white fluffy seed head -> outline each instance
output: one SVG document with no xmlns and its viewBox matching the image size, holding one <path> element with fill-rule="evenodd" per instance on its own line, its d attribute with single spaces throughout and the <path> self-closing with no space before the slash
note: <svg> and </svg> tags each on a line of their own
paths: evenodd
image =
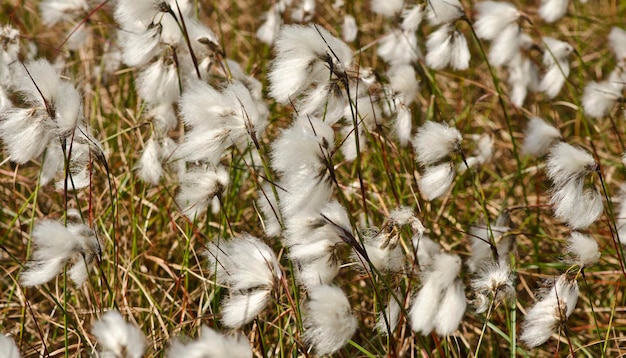
<svg viewBox="0 0 626 358">
<path fill-rule="evenodd" d="M 433 282 L 442 289 L 450 286 L 456 279 L 459 273 L 460 273 L 462 261 L 458 255 L 445 253 L 441 253 L 433 258 L 433 264 L 430 271 L 425 272 L 425 280 Z"/>
<path fill-rule="evenodd" d="M 578 232 L 573 232 L 568 239 L 567 251 L 572 257 L 572 261 L 577 265 L 581 267 L 588 267 L 598 262 L 600 257 L 600 254 L 597 242 L 591 237 Z"/>
<path fill-rule="evenodd" d="M 222 317 L 221 322 L 228 327 L 238 329 L 252 321 L 255 318 L 265 309 L 269 300 L 271 291 L 262 289 L 243 293 L 234 293 L 221 303 L 221 311 Z"/>
<path fill-rule="evenodd" d="M 500 35 L 505 28 L 518 20 L 521 15 L 517 8 L 512 4 L 505 2 L 488 1 L 478 2 L 475 6 L 476 18 L 474 26 L 477 36 L 482 39 L 489 40 L 493 40 Z"/>
<path fill-rule="evenodd" d="M 306 343 L 311 346 L 318 355 L 325 355 L 334 353 L 342 347 L 352 336 L 356 330 L 357 326 L 357 321 L 351 312 L 351 308 L 346 296 L 342 290 L 335 286 L 325 285 L 309 288 L 308 294 L 309 298 L 306 304 L 306 315 L 304 321 L 305 332 L 303 337 Z"/>
<path fill-rule="evenodd" d="M 618 27 L 613 27 L 610 32 L 608 37 L 610 46 L 614 53 L 617 60 L 623 63 L 626 59 L 626 31 Z"/>
<path fill-rule="evenodd" d="M 495 305 L 513 298 L 515 294 L 515 289 L 513 286 L 513 274 L 508 263 L 503 260 L 496 262 L 492 262 L 487 265 L 483 265 L 478 273 L 471 283 L 471 287 L 477 298 L 476 312 L 481 313 L 486 312 L 491 304 Z"/>
<path fill-rule="evenodd" d="M 599 82 L 592 81 L 585 86 L 584 93 L 582 99 L 582 104 L 586 114 L 595 118 L 600 118 L 606 116 L 613 108 L 617 102 L 622 96 L 623 83 L 615 83 L 607 81 Z"/>
<path fill-rule="evenodd" d="M 419 27 L 423 19 L 424 13 L 424 5 L 419 4 L 408 8 L 406 6 L 402 12 L 402 21 L 401 26 L 403 30 L 415 32 Z"/>
<path fill-rule="evenodd" d="M 431 25 L 437 25 L 454 22 L 466 14 L 461 4 L 458 0 L 429 0 L 427 4 L 427 17 Z"/>
<path fill-rule="evenodd" d="M 397 29 L 391 29 L 390 32 L 380 39 L 377 54 L 385 61 L 393 66 L 396 65 L 404 65 L 413 63 L 422 57 L 421 51 L 418 45 L 416 33 L 413 31 L 409 31 Z"/>
<path fill-rule="evenodd" d="M 243 234 L 230 240 L 219 240 L 207 244 L 207 250 L 205 256 L 209 262 L 208 266 L 215 274 L 218 283 L 228 285 L 232 291 L 245 291 L 260 288 L 269 290 L 274 286 L 275 278 L 280 278 L 282 274 L 276 256 L 271 248 L 257 238 L 248 234 Z"/>
<path fill-rule="evenodd" d="M 549 154 L 547 162 L 547 172 L 548 176 L 553 182 L 556 187 L 560 187 L 566 182 L 575 179 L 580 178 L 596 169 L 597 165 L 592 155 L 583 149 L 576 147 L 564 142 L 562 142 L 553 146 Z"/>
<path fill-rule="evenodd" d="M 22 285 L 27 286 L 34 286 L 46 283 L 58 275 L 71 259 L 75 265 L 68 271 L 76 285 L 81 285 L 87 277 L 87 269 L 85 265 L 101 255 L 100 243 L 96 236 L 95 232 L 86 225 L 77 223 L 72 223 L 66 226 L 56 220 L 44 220 L 37 223 L 33 229 L 32 238 L 34 246 L 34 250 L 24 272 L 20 278 Z"/>
<path fill-rule="evenodd" d="M 541 299 L 527 312 L 522 328 L 522 332 L 520 339 L 528 346 L 532 348 L 540 345 L 546 342 L 551 336 L 561 323 L 565 322 L 573 311 L 577 302 L 579 291 L 577 281 L 568 279 L 565 275 L 561 275 L 556 280 L 552 286 L 543 294 Z"/>
<path fill-rule="evenodd" d="M 132 324 L 125 321 L 118 311 L 114 310 L 105 313 L 99 320 L 94 323 L 92 330 L 93 333 L 102 347 L 100 352 L 112 354 L 116 357 L 124 356 L 130 358 L 138 358 L 143 357 L 146 347 L 145 337 L 139 328 Z"/>
<path fill-rule="evenodd" d="M 5 358 L 20 358 L 21 356 L 17 346 L 11 338 L 2 334 L 0 334 L 0 351 L 3 352 Z"/>
<path fill-rule="evenodd" d="M 536 156 L 542 155 L 549 151 L 552 146 L 562 140 L 562 136 L 559 130 L 541 118 L 533 116 L 529 121 L 525 133 L 522 149 L 524 153 Z"/>
<path fill-rule="evenodd" d="M 180 179 L 181 183 L 180 190 L 176 197 L 177 204 L 181 207 L 183 214 L 192 220 L 206 211 L 211 200 L 215 197 L 222 194 L 228 185 L 229 181 L 228 173 L 225 168 L 221 166 L 218 167 L 204 166 L 189 170 L 182 175 Z"/>
<path fill-rule="evenodd" d="M 566 14 L 569 0 L 542 0 L 539 9 L 539 14 L 543 20 L 549 23 L 552 23 L 562 18 Z"/>
<path fill-rule="evenodd" d="M 281 103 L 287 103 L 297 97 L 313 83 L 322 83 L 327 81 L 329 77 L 329 65 L 336 71 L 344 70 L 350 66 L 352 61 L 352 51 L 348 46 L 319 25 L 304 26 L 300 25 L 288 25 L 282 27 L 278 38 L 275 44 L 277 55 L 268 75 L 270 83 L 269 95 Z"/>
<path fill-rule="evenodd" d="M 517 23 L 511 23 L 503 29 L 493 41 L 489 51 L 488 57 L 490 64 L 497 67 L 506 65 L 512 62 L 516 57 L 520 56 L 520 52 L 523 36 L 520 28 Z"/>
<path fill-rule="evenodd" d="M 166 356 L 169 358 L 178 358 L 182 357 L 193 358 L 218 357 L 245 358 L 253 358 L 253 353 L 250 344 L 244 337 L 239 335 L 235 336 L 225 336 L 210 328 L 203 325 L 200 331 L 200 338 L 194 341 L 186 343 L 176 340 L 168 350 Z"/>
<path fill-rule="evenodd" d="M 550 199 L 550 204 L 553 205 L 556 217 L 566 222 L 569 227 L 575 230 L 580 230 L 586 228 L 597 220 L 601 215 L 603 211 L 603 205 L 602 196 L 596 187 L 584 189 L 584 179 L 578 179 L 569 181 L 559 188 L 554 190 Z"/>
<path fill-rule="evenodd" d="M 351 42 L 355 40 L 358 34 L 358 26 L 355 19 L 352 15 L 348 14 L 344 16 L 342 27 L 342 36 L 343 40 L 347 42 Z"/>
<path fill-rule="evenodd" d="M 462 139 L 461 133 L 456 128 L 450 127 L 447 124 L 430 121 L 426 121 L 418 130 L 413 140 L 413 146 L 414 150 L 417 155 L 416 159 L 419 164 L 425 166 L 434 164 L 442 160 L 453 152 L 458 150 Z"/>
<path fill-rule="evenodd" d="M 379 333 L 386 336 L 389 332 L 393 332 L 398 325 L 401 311 L 400 305 L 394 296 L 390 296 L 389 300 L 384 310 L 379 313 L 376 324 L 376 328 Z M 397 292 L 395 296 L 402 300 L 402 298 Z"/>
<path fill-rule="evenodd" d="M 454 166 L 450 163 L 443 163 L 438 165 L 426 168 L 426 170 L 418 180 L 418 186 L 421 194 L 429 201 L 435 200 L 448 192 L 454 180 L 455 174 Z"/>
<path fill-rule="evenodd" d="M 455 282 L 446 288 L 439 306 L 435 320 L 435 330 L 439 336 L 445 337 L 454 333 L 457 329 L 465 312 L 467 304 L 464 289 L 465 287 L 460 279 L 455 281 Z"/>
<path fill-rule="evenodd" d="M 435 321 L 442 295 L 441 287 L 431 280 L 427 280 L 424 285 L 419 291 L 411 300 L 411 305 L 408 318 L 412 331 L 427 335 L 434 329 Z"/>
<path fill-rule="evenodd" d="M 403 0 L 371 0 L 371 8 L 373 12 L 382 15 L 386 17 L 393 17 L 397 15 L 402 11 L 405 1 Z"/>
</svg>

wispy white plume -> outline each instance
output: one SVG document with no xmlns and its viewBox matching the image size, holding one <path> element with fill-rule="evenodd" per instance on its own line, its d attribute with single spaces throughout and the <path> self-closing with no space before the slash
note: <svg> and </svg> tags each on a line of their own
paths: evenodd
<svg viewBox="0 0 626 358">
<path fill-rule="evenodd" d="M 431 68 L 439 70 L 444 68 L 449 65 L 456 70 L 466 70 L 469 66 L 470 54 L 466 39 L 462 33 L 454 28 L 452 24 L 445 24 L 429 35 L 426 43 L 427 49 L 426 62 Z"/>
<path fill-rule="evenodd" d="M 215 273 L 216 281 L 229 287 L 231 296 L 222 305 L 222 321 L 226 326 L 236 328 L 243 326 L 256 317 L 265 307 L 267 303 L 276 279 L 282 276 L 281 270 L 276 257 L 271 248 L 257 238 L 247 234 L 243 234 L 230 240 L 219 240 L 208 244 L 205 255 L 209 263 L 208 267 Z"/>
<path fill-rule="evenodd" d="M 17 346 L 11 338 L 3 334 L 0 334 L 0 352 L 3 352 L 5 358 L 20 358 L 21 356 Z"/>
<path fill-rule="evenodd" d="M 504 259 L 497 262 L 492 262 L 486 265 L 483 265 L 471 283 L 472 290 L 476 296 L 474 303 L 477 313 L 482 313 L 487 311 L 490 306 L 494 307 L 502 302 L 506 302 L 515 296 L 515 289 L 513 285 L 513 274 L 509 265 Z"/>
<path fill-rule="evenodd" d="M 415 70 L 412 65 L 406 64 L 391 66 L 387 72 L 389 78 L 389 82 L 396 98 L 403 104 L 408 105 L 414 101 L 419 89 L 419 84 Z"/>
<path fill-rule="evenodd" d="M 507 80 L 510 87 L 509 95 L 513 104 L 518 107 L 522 107 L 528 93 L 528 91 L 534 91 L 538 90 L 539 82 L 538 68 L 533 61 L 520 54 L 512 58 L 508 64 L 509 74 Z M 523 44 L 525 35 L 523 33 L 522 38 L 522 42 Z"/>
<path fill-rule="evenodd" d="M 281 13 L 278 11 L 277 6 L 273 5 L 265 14 L 265 20 L 257 30 L 256 35 L 259 40 L 269 45 L 272 45 L 278 35 L 280 27 L 282 23 Z"/>
<path fill-rule="evenodd" d="M 474 8 L 476 12 L 476 20 L 474 23 L 474 28 L 478 37 L 487 40 L 494 40 L 510 25 L 514 23 L 520 18 L 521 14 L 513 4 L 507 2 L 487 1 L 476 3 Z"/>
<path fill-rule="evenodd" d="M 373 12 L 382 15 L 386 17 L 393 17 L 401 13 L 405 2 L 404 0 L 371 0 L 370 5 L 371 3 L 371 8 Z"/>
<path fill-rule="evenodd" d="M 346 296 L 342 290 L 335 286 L 326 285 L 322 285 L 308 289 L 308 300 L 306 304 L 304 323 L 305 330 L 303 338 L 306 343 L 311 346 L 318 355 L 324 355 L 331 354 L 337 351 L 352 337 L 356 330 L 357 326 L 357 321 L 351 312 L 351 308 Z"/>
<path fill-rule="evenodd" d="M 618 236 L 620 241 L 623 245 L 626 245 L 626 184 L 622 184 L 620 188 L 619 205 L 619 210 L 617 214 L 616 220 L 616 224 L 618 232 Z M 626 161 L 623 155 L 622 160 L 623 162 Z"/>
<path fill-rule="evenodd" d="M 411 139 L 412 121 L 412 112 L 410 108 L 404 105 L 398 107 L 395 119 L 394 120 L 394 132 L 399 141 L 400 145 L 404 146 L 408 145 Z"/>
<path fill-rule="evenodd" d="M 550 202 L 554 207 L 556 217 L 563 220 L 573 229 L 582 229 L 592 224 L 603 212 L 602 197 L 595 186 L 585 189 L 585 175 L 591 173 L 597 169 L 597 164 L 589 153 L 563 142 L 554 146 L 549 155 L 547 165 L 547 172 L 549 177 L 554 183 Z"/>
<path fill-rule="evenodd" d="M 277 55 L 268 74 L 270 85 L 269 95 L 281 103 L 287 103 L 297 97 L 313 83 L 324 83 L 329 80 L 331 70 L 336 73 L 349 67 L 352 61 L 352 51 L 347 45 L 319 25 L 302 26 L 298 25 L 288 25 L 282 27 L 275 45 Z"/>
<path fill-rule="evenodd" d="M 425 198 L 430 201 L 438 198 L 446 193 L 450 188 L 454 180 L 455 174 L 454 166 L 450 163 L 442 163 L 442 164 L 427 167 L 424 172 L 418 180 L 418 186 L 420 191 Z"/>
<path fill-rule="evenodd" d="M 568 279 L 566 275 L 562 275 L 557 278 L 549 289 L 542 295 L 540 300 L 527 312 L 522 328 L 522 332 L 520 339 L 528 346 L 532 348 L 540 345 L 547 341 L 559 326 L 566 321 L 573 311 L 577 302 L 579 291 L 577 281 Z"/>
<path fill-rule="evenodd" d="M 173 103 L 177 101 L 180 95 L 179 86 L 179 80 L 175 63 L 165 63 L 165 60 L 159 59 L 151 64 L 139 73 L 136 83 L 137 93 L 146 101 L 150 103 Z"/>
<path fill-rule="evenodd" d="M 539 90 L 546 93 L 549 98 L 554 98 L 560 91 L 566 80 L 569 75 L 570 69 L 568 58 L 569 54 L 574 50 L 572 46 L 565 42 L 548 37 L 544 37 L 543 41 L 546 48 L 544 53 L 543 60 L 544 65 L 547 67 L 547 71 L 540 83 Z"/>
<path fill-rule="evenodd" d="M 576 147 L 564 142 L 554 145 L 548 157 L 547 166 L 547 173 L 549 177 L 554 183 L 558 187 L 570 180 L 579 178 L 595 170 L 597 165 L 592 155 L 583 149 Z"/>
<path fill-rule="evenodd" d="M 624 87 L 624 83 L 616 83 L 608 81 L 597 82 L 593 81 L 585 85 L 584 93 L 582 99 L 582 104 L 586 114 L 595 118 L 600 118 L 606 116 L 613 108 L 619 99 L 623 97 L 622 92 Z"/>
<path fill-rule="evenodd" d="M 101 318 L 93 324 L 92 332 L 97 339 L 101 347 L 100 351 L 107 357 L 111 354 L 115 357 L 119 357 L 138 358 L 142 357 L 146 349 L 145 337 L 139 328 L 132 324 L 125 321 L 118 311 L 112 310 L 103 314 Z"/>
<path fill-rule="evenodd" d="M 44 0 L 39 5 L 43 23 L 48 26 L 52 26 L 61 21 L 71 21 L 75 15 L 80 15 L 82 11 L 86 14 L 88 7 L 87 1 L 83 0 Z"/>
<path fill-rule="evenodd" d="M 429 0 L 427 3 L 427 17 L 431 25 L 438 25 L 455 21 L 459 19 L 466 14 L 461 4 L 458 0 Z"/>
<path fill-rule="evenodd" d="M 461 280 L 457 279 L 454 283 L 448 286 L 445 290 L 436 315 L 434 324 L 436 333 L 440 336 L 444 337 L 453 334 L 457 329 L 465 312 L 467 304 L 464 291 L 465 287 Z"/>
<path fill-rule="evenodd" d="M 423 56 L 422 55 L 417 43 L 417 37 L 414 31 L 409 31 L 397 29 L 391 29 L 390 32 L 385 35 L 380 39 L 377 53 L 383 60 L 392 65 L 401 65 L 413 63 Z"/>
<path fill-rule="evenodd" d="M 87 268 L 84 263 L 90 263 L 101 255 L 101 247 L 94 231 L 85 224 L 77 223 L 71 223 L 66 226 L 56 220 L 44 220 L 36 223 L 32 233 L 32 238 L 34 249 L 25 270 L 21 275 L 20 280 L 23 286 L 34 286 L 46 283 L 58 275 L 70 260 L 74 265 L 67 271 L 76 285 L 81 285 L 87 277 Z"/>
<path fill-rule="evenodd" d="M 401 14 L 402 18 L 401 28 L 406 31 L 417 31 L 423 19 L 424 13 L 424 5 L 420 4 L 410 7 L 405 7 Z"/>
<path fill-rule="evenodd" d="M 243 234 L 228 240 L 219 240 L 207 244 L 205 255 L 209 263 L 208 267 L 214 272 L 218 283 L 226 285 L 233 291 L 244 291 L 256 288 L 264 288 L 271 289 L 274 284 L 275 278 L 280 278 L 282 274 L 276 257 L 272 249 L 260 240 L 248 234 Z"/>
<path fill-rule="evenodd" d="M 600 254 L 597 242 L 591 237 L 578 232 L 572 232 L 568 240 L 567 251 L 572 257 L 572 262 L 580 267 L 588 267 L 598 262 L 600 258 Z"/>
<path fill-rule="evenodd" d="M 389 331 L 393 332 L 398 325 L 401 311 L 400 305 L 394 296 L 390 295 L 389 300 L 384 310 L 379 313 L 376 324 L 376 328 L 378 332 L 384 335 L 388 335 Z M 400 295 L 396 292 L 396 297 L 403 299 Z"/>
<path fill-rule="evenodd" d="M 243 84 L 236 82 L 229 84 L 221 93 L 202 81 L 195 80 L 189 82 L 179 104 L 184 122 L 189 128 L 184 140 L 177 152 L 178 157 L 190 162 L 201 160 L 214 164 L 218 163 L 224 151 L 231 146 L 251 142 L 262 134 L 267 124 L 267 118 L 259 114 L 258 108 L 249 91 Z"/>
<path fill-rule="evenodd" d="M 626 59 L 626 31 L 621 28 L 617 27 L 612 27 L 611 31 L 608 37 L 610 46 L 614 53 L 617 60 L 623 63 Z"/>
<path fill-rule="evenodd" d="M 418 130 L 413 140 L 413 146 L 414 150 L 417 155 L 417 162 L 421 165 L 425 166 L 434 164 L 442 160 L 451 154 L 459 148 L 462 138 L 461 134 L 456 128 L 450 127 L 446 124 L 432 121 L 426 121 Z"/>
<path fill-rule="evenodd" d="M 169 358 L 178 358 L 182 357 L 193 358 L 219 358 L 223 357 L 240 358 L 253 358 L 253 353 L 249 343 L 242 335 L 232 336 L 225 336 L 207 326 L 203 325 L 200 330 L 200 338 L 192 342 L 184 343 L 179 340 L 175 341 L 168 350 L 166 356 Z"/>
<path fill-rule="evenodd" d="M 206 165 L 208 166 L 197 167 L 185 172 L 180 178 L 180 189 L 176 197 L 177 204 L 181 207 L 183 214 L 192 220 L 206 211 L 207 207 L 213 198 L 222 194 L 228 185 L 229 181 L 228 171 L 222 166 L 215 167 Z"/>
<path fill-rule="evenodd" d="M 342 39 L 347 42 L 351 42 L 355 40 L 358 34 L 358 27 L 355 18 L 351 15 L 348 14 L 344 16 L 342 27 Z"/>
<path fill-rule="evenodd" d="M 513 236 L 506 234 L 510 231 L 508 213 L 505 212 L 499 216 L 497 220 L 489 226 L 485 225 L 476 225 L 471 227 L 470 232 L 468 236 L 471 243 L 471 256 L 467 261 L 467 265 L 471 272 L 475 272 L 480 271 L 482 267 L 495 261 L 491 244 L 491 237 L 495 244 L 499 260 L 506 260 L 514 244 L 514 240 Z"/>
<path fill-rule="evenodd" d="M 584 189 L 584 178 L 568 181 L 560 188 L 555 188 L 550 199 L 550 204 L 554 206 L 555 214 L 556 217 L 566 222 L 569 227 L 576 230 L 584 229 L 597 220 L 603 212 L 603 207 L 602 196 L 596 187 Z"/>
<path fill-rule="evenodd" d="M 138 176 L 143 180 L 154 185 L 157 185 L 163 173 L 163 168 L 161 162 L 162 159 L 159 146 L 156 140 L 152 137 L 148 139 L 145 145 L 138 166 L 137 164 Z"/>
<path fill-rule="evenodd" d="M 423 276 L 424 284 L 412 301 L 408 316 L 413 331 L 426 335 L 434 329 L 441 335 L 448 335 L 455 331 L 466 308 L 465 296 L 463 292 L 464 288 L 461 282 L 456 280 L 461 268 L 461 259 L 456 255 L 441 253 L 434 255 L 431 267 L 426 267 Z"/>
<path fill-rule="evenodd" d="M 550 23 L 554 22 L 560 19 L 566 14 L 569 2 L 569 0 L 542 0 L 538 12 L 542 19 L 547 22 Z"/>
<path fill-rule="evenodd" d="M 548 152 L 551 147 L 563 139 L 559 130 L 541 118 L 534 116 L 532 116 L 529 121 L 526 127 L 522 149 L 524 153 L 536 156 L 542 155 Z"/>
<path fill-rule="evenodd" d="M 501 66 L 509 64 L 512 61 L 518 56 L 519 56 L 523 38 L 519 25 L 516 23 L 511 23 L 503 29 L 493 41 L 489 51 L 488 58 L 491 65 L 496 66 Z"/>
</svg>

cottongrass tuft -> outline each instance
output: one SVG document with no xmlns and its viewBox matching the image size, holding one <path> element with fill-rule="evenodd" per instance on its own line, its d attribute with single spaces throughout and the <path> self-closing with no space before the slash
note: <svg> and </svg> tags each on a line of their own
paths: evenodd
<svg viewBox="0 0 626 358">
<path fill-rule="evenodd" d="M 325 83 L 329 77 L 329 67 L 335 72 L 345 71 L 350 65 L 352 61 L 352 50 L 339 39 L 333 36 L 325 29 L 320 26 L 314 25 L 305 26 L 299 25 L 288 25 L 282 27 L 278 38 L 275 44 L 276 57 L 268 74 L 270 85 L 269 94 L 280 103 L 284 104 L 294 100 L 312 84 Z"/>
<path fill-rule="evenodd" d="M 222 321 L 227 327 L 237 328 L 246 324 L 257 316 L 265 307 L 267 303 L 276 279 L 280 279 L 282 273 L 276 257 L 271 248 L 257 238 L 247 234 L 243 234 L 230 240 L 220 240 L 216 243 L 208 243 L 205 255 L 209 263 L 208 267 L 215 273 L 216 281 L 220 284 L 227 285 L 230 290 L 230 297 L 222 304 Z"/>
<path fill-rule="evenodd" d="M 596 171 L 598 166 L 591 154 L 581 149 L 563 142 L 554 146 L 550 152 L 547 163 L 547 173 L 553 184 L 550 204 L 554 206 L 556 217 L 566 222 L 572 229 L 579 230 L 591 225 L 603 212 L 602 196 L 596 187 L 585 188 L 585 175 Z"/>
<path fill-rule="evenodd" d="M 463 7 L 458 0 L 431 0 L 427 2 L 427 17 L 431 25 L 437 25 L 454 22 L 464 16 L 465 14 Z"/>
<path fill-rule="evenodd" d="M 71 260 L 74 265 L 67 271 L 70 278 L 78 286 L 82 285 L 87 278 L 88 270 L 87 265 L 96 259 L 100 260 L 101 252 L 101 245 L 94 230 L 81 223 L 71 223 L 66 226 L 57 221 L 48 219 L 36 223 L 32 233 L 32 240 L 35 247 L 30 259 L 21 275 L 20 282 L 25 286 L 34 286 L 46 283 L 62 272 L 64 267 Z"/>
<path fill-rule="evenodd" d="M 572 232 L 568 240 L 567 251 L 572 257 L 572 262 L 582 268 L 588 267 L 598 262 L 600 258 L 600 254 L 597 242 L 591 237 L 578 232 Z"/>
<path fill-rule="evenodd" d="M 304 323 L 305 331 L 303 337 L 304 341 L 313 348 L 317 355 L 322 355 L 333 354 L 345 345 L 355 332 L 357 327 L 357 321 L 353 314 L 347 298 L 344 292 L 336 286 L 326 285 L 321 285 L 308 289 L 308 300 L 306 303 Z"/>
<path fill-rule="evenodd" d="M 253 358 L 253 353 L 250 344 L 245 338 L 239 335 L 235 336 L 226 336 L 221 334 L 209 327 L 203 325 L 200 329 L 200 338 L 192 342 L 184 343 L 179 340 L 175 341 L 169 349 L 166 356 L 169 358 L 178 358 L 182 357 L 191 358 L 221 358 L 225 357 L 236 358 Z"/>
<path fill-rule="evenodd" d="M 522 328 L 522 332 L 520 339 L 528 346 L 532 348 L 536 347 L 546 342 L 558 328 L 562 326 L 574 310 L 578 299 L 579 290 L 577 281 L 569 279 L 566 275 L 560 275 L 542 295 L 540 299 L 527 313 Z"/>
<path fill-rule="evenodd" d="M 478 273 L 471 283 L 471 287 L 476 296 L 474 303 L 477 313 L 482 313 L 502 302 L 506 302 L 515 296 L 515 288 L 513 285 L 514 276 L 508 263 L 501 259 L 500 261 L 487 264 L 482 266 Z"/>
<path fill-rule="evenodd" d="M 119 357 L 136 358 L 143 357 L 146 347 L 145 337 L 141 330 L 133 324 L 126 322 L 118 311 L 115 310 L 104 313 L 98 321 L 93 324 L 92 332 L 102 347 L 99 357 L 115 358 Z"/>
<path fill-rule="evenodd" d="M 453 152 L 458 150 L 462 139 L 461 133 L 456 128 L 450 127 L 446 124 L 432 121 L 426 121 L 418 130 L 413 140 L 413 144 L 414 150 L 417 155 L 416 159 L 419 164 L 424 166 L 434 164 L 448 156 Z"/>
<path fill-rule="evenodd" d="M 563 139 L 563 138 L 559 130 L 551 125 L 541 118 L 534 116 L 532 116 L 529 121 L 526 127 L 522 149 L 524 153 L 536 156 L 542 155 L 548 152 L 551 147 Z"/>
<path fill-rule="evenodd" d="M 438 198 L 448 192 L 454 180 L 455 174 L 454 166 L 450 163 L 443 163 L 436 166 L 427 167 L 425 171 L 418 180 L 418 186 L 420 191 L 425 198 L 430 201 Z"/>
<path fill-rule="evenodd" d="M 573 47 L 567 43 L 550 37 L 544 37 L 543 42 L 546 48 L 544 53 L 543 62 L 547 69 L 547 70 L 539 85 L 539 90 L 545 93 L 550 98 L 554 98 L 560 91 L 569 75 L 570 69 L 570 65 L 567 57 L 574 51 Z"/>
<path fill-rule="evenodd" d="M 440 253 L 432 258 L 432 266 L 426 268 L 424 275 L 424 283 L 421 289 L 413 298 L 409 312 L 409 320 L 413 331 L 427 335 L 434 329 L 441 337 L 452 334 L 457 328 L 460 323 L 466 308 L 466 302 L 463 283 L 457 277 L 461 268 L 461 259 L 456 255 Z"/>
<path fill-rule="evenodd" d="M 2 352 L 4 358 L 20 358 L 21 356 L 18 348 L 14 341 L 9 337 L 3 334 L 0 334 L 0 352 Z"/>
</svg>

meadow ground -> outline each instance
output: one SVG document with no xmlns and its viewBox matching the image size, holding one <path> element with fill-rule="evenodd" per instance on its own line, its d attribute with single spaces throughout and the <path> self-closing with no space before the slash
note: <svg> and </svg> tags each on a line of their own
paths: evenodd
<svg viewBox="0 0 626 358">
<path fill-rule="evenodd" d="M 605 80 L 620 63 L 607 40 L 613 26 L 626 28 L 626 3 L 616 0 L 570 1 L 566 16 L 551 24 L 540 18 L 538 1 L 514 1 L 525 17 L 514 20 L 532 41 L 520 51 L 544 75 L 550 66 L 544 62 L 546 36 L 569 43 L 574 50 L 567 57 L 570 76 L 555 96 L 531 90 L 521 106 L 514 105 L 508 80 L 512 67 L 489 65 L 486 60 L 492 42 L 478 38 L 467 20 L 454 20 L 452 26 L 466 37 L 471 56 L 468 69 L 454 70 L 447 66 L 435 71 L 426 61 L 426 38 L 439 27 L 424 20 L 417 30 L 417 45 L 424 56 L 409 61 L 420 87 L 405 103 L 410 110 L 411 138 L 426 121 L 445 122 L 464 136 L 457 151 L 446 157 L 456 165 L 473 156 L 480 157 L 482 143 L 487 143 L 487 160 L 455 175 L 451 187 L 430 201 L 418 184 L 428 166 L 418 164 L 411 143 L 403 145 L 396 135 L 397 109 L 378 111 L 380 119 L 347 117 L 333 123 L 335 148 L 325 152 L 324 176 L 328 181 L 331 195 L 346 211 L 356 243 L 332 245 L 333 257 L 339 259 L 342 267 L 331 282 L 345 292 L 358 329 L 333 357 L 447 357 L 560 356 L 617 357 L 626 353 L 625 256 L 619 239 L 621 186 L 625 182 L 623 86 L 606 114 L 593 118 L 581 104 L 588 83 Z M 88 186 L 76 191 L 55 188 L 55 181 L 40 186 L 43 155 L 18 166 L 5 149 L 0 155 L 0 331 L 14 339 L 23 357 L 52 356 L 78 357 L 95 355 L 99 348 L 92 332 L 93 323 L 106 311 L 116 309 L 147 336 L 146 357 L 164 357 L 174 338 L 187 336 L 196 339 L 202 323 L 226 334 L 244 334 L 255 356 L 314 356 L 304 333 L 309 287 L 302 287 L 296 277 L 299 263 L 291 262 L 283 235 L 267 235 L 259 197 L 263 183 L 278 184 L 286 175 L 274 167 L 273 144 L 307 102 L 294 99 L 281 103 L 268 94 L 270 69 L 276 56 L 275 48 L 258 40 L 256 34 L 272 1 L 192 1 L 192 15 L 215 33 L 219 49 L 210 54 L 214 62 L 205 80 L 220 89 L 229 80 L 225 58 L 231 59 L 263 85 L 262 102 L 269 111 L 267 127 L 258 137 L 225 150 L 218 159 L 229 179 L 218 200 L 208 200 L 195 218 L 180 205 L 180 164 L 164 155 L 164 174 L 154 185 L 139 177 L 142 152 L 156 130 L 152 104 L 136 91 L 139 75 L 146 65 L 115 64 L 109 55 L 123 48 L 114 16 L 115 1 L 94 2 L 51 25 L 44 24 L 38 1 L 2 0 L 0 26 L 9 24 L 19 31 L 19 60 L 26 63 L 35 58 L 47 58 L 82 95 L 85 122 L 101 144 L 107 165 L 93 154 L 88 163 Z M 551 199 L 553 183 L 546 172 L 546 155 L 534 156 L 522 152 L 526 129 L 532 116 L 542 117 L 560 131 L 563 141 L 584 148 L 598 165 L 584 177 L 584 188 L 596 188 L 602 197 L 603 215 L 577 230 L 595 239 L 601 256 L 598 262 L 583 268 L 566 250 L 573 225 L 555 215 Z M 469 303 L 457 330 L 443 337 L 414 332 L 408 318 L 411 302 L 426 280 L 418 264 L 410 228 L 388 227 L 392 211 L 400 207 L 409 207 L 425 227 L 425 234 L 440 245 L 443 252 L 459 255 L 464 263 L 458 275 Z M 244 234 L 260 237 L 277 255 L 283 277 L 272 284 L 268 302 L 258 317 L 237 329 L 227 328 L 222 321 L 222 302 L 233 293 L 216 281 L 204 252 L 210 243 Z M 27 288 L 20 279 L 34 250 L 32 231 L 42 219 L 65 221 L 77 209 L 81 221 L 98 232 L 103 253 L 91 266 L 85 283 L 77 287 L 65 271 L 46 283 Z M 355 17 L 359 35 L 347 44 L 354 52 L 348 75 L 354 80 L 371 68 L 373 81 L 364 92 L 378 106 L 387 106 L 391 65 L 377 51 L 386 33 L 401 26 L 402 17 L 374 14 L 369 1 L 347 0 L 342 7 L 320 1 L 306 23 L 315 23 L 341 39 L 345 14 Z M 502 215 L 510 217 L 504 239 L 488 228 L 487 241 L 508 240 L 512 246 L 501 255 L 512 268 L 514 296 L 477 314 L 477 296 L 470 284 L 478 273 L 466 267 L 476 253 L 477 226 L 491 228 Z M 566 273 L 581 289 L 572 315 L 555 325 L 549 341 L 532 348 L 520 340 L 526 314 L 537 301 L 542 283 Z M 376 228 L 388 229 L 396 236 L 404 264 L 391 272 L 361 267 L 355 248 Z M 376 331 L 377 316 L 395 294 L 402 306 L 397 326 L 386 334 Z M 90 30 L 80 45 L 71 50 L 68 33 L 82 20 Z M 179 146 L 191 129 L 180 121 L 163 134 Z M 355 122 L 362 151 L 352 159 L 344 148 L 352 144 Z M 299 12 L 297 0 L 280 15 L 288 25 Z M 475 24 L 477 1 L 461 1 L 468 18 Z M 183 161 L 183 171 L 198 167 L 202 159 Z M 23 106 L 19 94 L 6 90 L 15 106 Z M 347 89 L 347 77 L 337 81 L 339 93 Z M 176 99 L 174 107 L 183 117 Z M 200 191 L 201 185 L 187 184 Z"/>
</svg>

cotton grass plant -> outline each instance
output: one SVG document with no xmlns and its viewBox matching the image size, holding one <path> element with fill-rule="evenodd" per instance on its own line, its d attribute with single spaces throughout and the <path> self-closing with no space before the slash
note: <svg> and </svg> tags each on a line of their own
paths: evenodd
<svg viewBox="0 0 626 358">
<path fill-rule="evenodd" d="M 13 357 L 66 356 L 126 357 L 403 356 L 618 356 L 622 350 L 625 221 L 623 105 L 626 44 L 625 9 L 618 5 L 549 0 L 528 4 L 519 2 L 417 1 L 187 1 L 119 0 L 115 2 L 44 0 L 22 6 L 6 2 L 0 15 L 0 153 L 2 291 L 0 353 Z"/>
</svg>

